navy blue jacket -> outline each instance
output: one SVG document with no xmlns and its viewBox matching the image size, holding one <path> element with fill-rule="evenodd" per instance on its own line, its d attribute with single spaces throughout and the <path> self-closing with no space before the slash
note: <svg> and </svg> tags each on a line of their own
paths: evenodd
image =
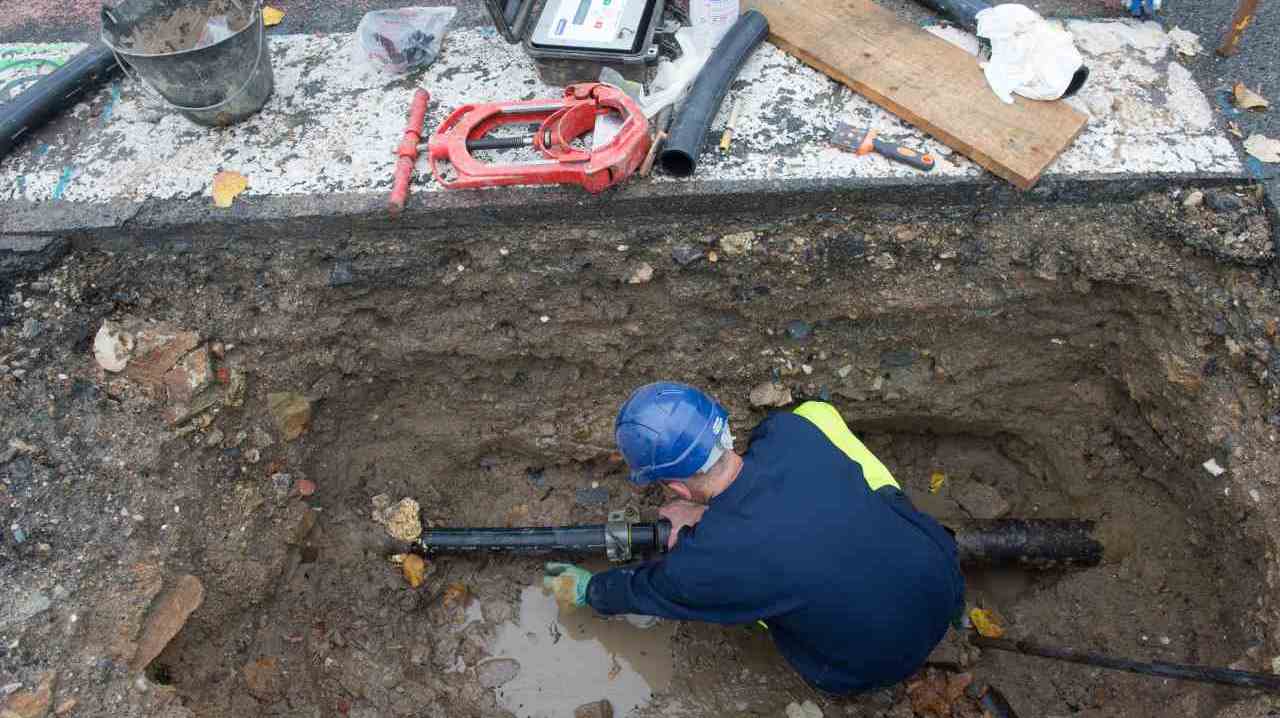
<svg viewBox="0 0 1280 718">
<path fill-rule="evenodd" d="M 917 670 L 963 608 L 963 584 L 953 537 L 932 518 L 915 510 L 903 494 L 891 485 L 873 493 L 864 480 L 860 466 L 842 452 L 808 419 L 789 413 L 774 413 L 754 430 L 741 472 L 727 490 L 713 499 L 697 527 L 682 531 L 676 548 L 661 560 L 600 572 L 589 582 L 587 602 L 601 614 L 633 613 L 735 625 L 764 619 L 780 652 L 811 685 L 841 695 L 898 683 Z"/>
</svg>

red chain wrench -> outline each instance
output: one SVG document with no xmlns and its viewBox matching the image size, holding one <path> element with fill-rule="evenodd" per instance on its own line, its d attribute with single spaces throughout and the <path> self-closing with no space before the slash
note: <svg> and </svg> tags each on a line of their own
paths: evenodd
<svg viewBox="0 0 1280 718">
<path fill-rule="evenodd" d="M 638 105 L 620 89 L 603 83 L 583 83 L 568 86 L 562 99 L 467 104 L 453 111 L 441 124 L 429 141 L 428 153 L 431 170 L 443 187 L 450 189 L 480 188 L 504 185 L 577 184 L 594 194 L 628 179 L 641 164 L 651 144 L 647 121 Z M 540 123 L 530 145 L 549 160 L 527 163 L 499 164 L 477 161 L 469 151 L 486 145 L 503 146 L 505 138 L 484 139 L 492 130 L 508 125 L 527 125 Z M 624 121 L 616 136 L 604 146 L 590 150 L 573 148 L 572 143 L 593 130 L 597 116 L 607 113 L 619 114 Z M 452 172 L 453 178 L 445 178 L 446 169 Z"/>
</svg>

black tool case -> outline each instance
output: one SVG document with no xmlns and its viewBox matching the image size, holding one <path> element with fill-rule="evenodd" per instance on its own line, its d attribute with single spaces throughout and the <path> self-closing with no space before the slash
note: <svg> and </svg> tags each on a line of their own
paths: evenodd
<svg viewBox="0 0 1280 718">
<path fill-rule="evenodd" d="M 654 36 L 662 17 L 665 0 L 503 0 L 484 0 L 500 34 L 510 43 L 523 42 L 525 52 L 533 59 L 541 80 L 547 84 L 563 86 L 575 83 L 597 81 L 601 70 L 607 66 L 633 82 L 648 83 L 659 56 L 659 49 Z M 541 6 L 535 14 L 535 5 Z"/>
</svg>

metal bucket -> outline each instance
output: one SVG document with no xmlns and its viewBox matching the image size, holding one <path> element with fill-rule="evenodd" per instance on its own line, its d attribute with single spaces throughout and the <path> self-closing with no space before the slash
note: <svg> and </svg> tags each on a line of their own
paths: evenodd
<svg viewBox="0 0 1280 718">
<path fill-rule="evenodd" d="M 112 50 L 127 73 L 131 67 L 145 87 L 152 89 L 164 102 L 195 122 L 207 126 L 227 126 L 253 115 L 263 107 L 273 91 L 273 73 L 260 0 L 126 0 L 117 5 L 102 8 L 102 41 Z M 195 47 L 210 17 L 225 14 L 230 35 L 203 47 Z"/>
</svg>

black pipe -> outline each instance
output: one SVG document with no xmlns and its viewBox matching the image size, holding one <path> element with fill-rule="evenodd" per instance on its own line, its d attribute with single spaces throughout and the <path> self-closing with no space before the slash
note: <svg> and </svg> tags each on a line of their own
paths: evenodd
<svg viewBox="0 0 1280 718">
<path fill-rule="evenodd" d="M 977 22 L 977 14 L 983 10 L 988 9 L 992 6 L 981 0 L 917 0 L 922 4 L 936 11 L 963 28 L 972 32 L 976 30 Z"/>
<path fill-rule="evenodd" d="M 999 519 L 945 522 L 955 535 L 962 565 L 971 566 L 1007 566 L 1014 565 L 1044 570 L 1071 566 L 1084 567 L 1097 565 L 1103 557 L 1104 547 L 1094 536 L 1095 522 L 1081 520 L 1031 519 Z"/>
<path fill-rule="evenodd" d="M 769 32 L 766 16 L 752 9 L 744 13 L 722 38 L 699 73 L 675 117 L 660 159 L 663 169 L 670 174 L 683 177 L 693 173 L 706 140 L 710 125 L 718 111 L 730 85 L 745 61 Z"/>
<path fill-rule="evenodd" d="M 74 105 L 81 95 L 94 87 L 117 70 L 118 66 L 110 49 L 99 46 L 84 50 L 58 69 L 40 79 L 14 99 L 0 106 L 0 160 L 4 157 L 28 135 L 58 113 Z"/>
<path fill-rule="evenodd" d="M 1031 641 L 1002 639 L 973 636 L 970 641 L 979 648 L 999 650 L 1158 677 L 1256 689 L 1280 694 L 1280 675 L 1156 661 L 1152 662 L 1143 662 L 1036 643 Z"/>
<path fill-rule="evenodd" d="M 486 551 L 528 554 L 557 553 L 590 553 L 604 555 L 606 549 L 605 536 L 606 524 L 576 526 L 512 528 L 445 528 L 424 530 L 419 542 L 426 553 L 451 553 Z M 665 550 L 671 527 L 670 522 L 664 519 L 654 523 L 638 523 L 630 525 L 631 549 L 634 554 L 658 553 Z"/>
</svg>

